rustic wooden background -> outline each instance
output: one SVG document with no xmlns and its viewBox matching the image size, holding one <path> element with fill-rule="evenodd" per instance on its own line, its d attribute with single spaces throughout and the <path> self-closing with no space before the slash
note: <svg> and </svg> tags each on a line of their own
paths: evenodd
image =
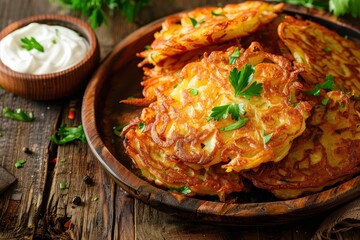
<svg viewBox="0 0 360 240">
<path fill-rule="evenodd" d="M 3 107 L 18 108 L 34 112 L 36 119 L 30 123 L 19 122 L 0 116 L 0 164 L 17 178 L 17 182 L 0 196 L 0 239 L 158 239 L 300 239 L 310 239 L 326 214 L 303 222 L 273 227 L 228 227 L 191 222 L 191 219 L 183 219 L 156 210 L 129 196 L 104 172 L 86 144 L 76 143 L 60 146 L 50 143 L 50 137 L 63 122 L 72 127 L 81 123 L 80 111 L 82 92 L 70 99 L 42 102 L 27 100 L 0 89 L 0 111 Z M 151 5 L 145 7 L 135 21 L 130 23 L 115 13 L 107 25 L 96 29 L 101 48 L 101 57 L 106 56 L 120 40 L 141 26 L 156 19 L 172 13 L 199 6 L 229 2 L 216 0 L 187 0 L 183 1 L 161 0 L 151 0 Z M 24 17 L 40 14 L 51 13 L 79 15 L 46 0 L 0 0 L 0 29 L 13 22 Z M 69 106 L 72 100 L 76 102 L 76 116 L 74 120 L 68 119 Z M 346 239 L 357 239 L 360 234 L 358 229 L 346 233 Z M 27 161 L 23 168 L 18 169 L 13 165 L 19 158 Z M 73 198 L 79 196 L 83 202 L 78 206 L 72 203 Z M 93 184 L 86 184 L 82 179 L 88 175 L 92 180 Z M 23 151 L 24 146 L 28 148 L 34 153 L 28 154 Z M 67 188 L 63 190 L 59 188 L 60 183 L 65 183 Z"/>
</svg>

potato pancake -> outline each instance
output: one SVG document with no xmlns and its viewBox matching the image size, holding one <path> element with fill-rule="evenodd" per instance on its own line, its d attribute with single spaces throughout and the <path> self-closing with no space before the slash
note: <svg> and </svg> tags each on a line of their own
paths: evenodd
<svg viewBox="0 0 360 240">
<path fill-rule="evenodd" d="M 244 175 L 252 181 L 256 187 L 267 189 L 271 191 L 277 197 L 283 199 L 295 198 L 301 195 L 319 191 L 325 187 L 330 186 L 342 180 L 347 179 L 360 171 L 360 100 L 339 91 L 332 91 L 327 93 L 328 101 L 326 105 L 320 104 L 314 108 L 314 112 L 307 122 L 307 127 L 303 135 L 296 139 L 287 157 L 278 163 L 263 165 L 258 169 L 243 173 Z"/>
<path fill-rule="evenodd" d="M 221 43 L 229 40 L 246 36 L 256 31 L 258 27 L 269 22 L 278 15 L 276 13 L 282 10 L 283 4 L 279 4 L 275 5 L 258 1 L 249 1 L 237 4 L 229 4 L 222 8 L 212 7 L 198 8 L 191 11 L 168 17 L 163 24 L 161 31 L 155 34 L 155 39 L 148 50 L 139 53 L 139 56 L 145 59 L 142 64 L 149 63 L 155 65 L 160 64 L 166 58 L 206 46 Z"/>
<path fill-rule="evenodd" d="M 165 76 L 158 76 L 166 79 L 170 82 L 179 82 L 175 87 L 167 88 L 166 93 L 155 88 L 156 100 L 143 110 L 141 116 L 133 121 L 123 131 L 125 138 L 124 144 L 127 152 L 146 178 L 160 185 L 170 188 L 178 188 L 186 185 L 195 194 L 222 195 L 242 189 L 242 184 L 237 172 L 256 167 L 263 163 L 273 161 L 278 162 L 287 155 L 294 138 L 298 137 L 305 130 L 305 121 L 309 114 L 311 107 L 307 102 L 300 101 L 296 107 L 289 101 L 290 95 L 294 98 L 301 85 L 296 81 L 299 69 L 294 69 L 286 58 L 264 52 L 260 44 L 253 42 L 247 50 L 239 50 L 242 54 L 233 64 L 229 64 L 229 58 L 235 51 L 237 46 L 230 47 L 224 51 L 213 51 L 209 54 L 205 53 L 203 57 L 187 64 L 179 71 L 170 72 Z M 243 78 L 245 86 L 243 95 L 236 95 L 231 79 L 236 70 Z M 252 78 L 244 78 L 246 68 L 253 68 Z M 216 108 L 225 110 L 217 117 L 212 116 Z M 250 89 L 254 90 L 256 85 L 259 94 L 250 95 Z M 218 184 L 211 183 L 212 179 L 217 179 Z M 166 168 L 166 175 L 162 174 Z"/>
<path fill-rule="evenodd" d="M 291 52 L 296 62 L 306 69 L 301 75 L 310 86 L 321 83 L 327 75 L 332 75 L 338 82 L 339 86 L 337 86 L 341 91 L 342 87 L 346 91 L 354 91 L 354 95 L 360 95 L 360 48 L 351 41 L 331 30 L 325 27 L 311 21 L 296 19 L 292 18 L 292 21 L 289 17 L 286 22 L 281 23 L 278 28 L 278 32 L 279 36 L 287 47 Z"/>
</svg>

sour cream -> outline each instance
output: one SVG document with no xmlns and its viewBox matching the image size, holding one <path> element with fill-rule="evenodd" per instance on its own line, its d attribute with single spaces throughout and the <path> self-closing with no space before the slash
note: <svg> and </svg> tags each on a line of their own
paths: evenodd
<svg viewBox="0 0 360 240">
<path fill-rule="evenodd" d="M 65 27 L 60 26 L 35 23 L 32 23 L 9 34 L 0 41 L 0 60 L 9 68 L 17 72 L 33 74 L 43 74 L 59 72 L 74 66 L 82 60 L 88 52 L 89 46 L 88 42 L 76 32 Z M 44 51 L 42 52 L 35 49 L 27 50 L 22 47 L 23 43 L 21 41 L 22 38 L 26 38 L 30 39 L 32 37 L 43 46 Z"/>
</svg>

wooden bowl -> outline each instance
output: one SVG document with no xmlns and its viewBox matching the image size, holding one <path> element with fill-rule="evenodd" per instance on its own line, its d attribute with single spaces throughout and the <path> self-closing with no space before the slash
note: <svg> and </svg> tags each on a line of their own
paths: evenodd
<svg viewBox="0 0 360 240">
<path fill-rule="evenodd" d="M 121 123 L 126 123 L 135 116 L 140 114 L 141 108 L 120 104 L 119 101 L 128 97 L 141 95 L 141 88 L 140 83 L 143 73 L 136 65 L 142 60 L 136 57 L 135 53 L 142 51 L 153 39 L 153 34 L 161 28 L 162 18 L 136 31 L 120 42 L 105 60 L 94 75 L 87 88 L 84 96 L 82 108 L 82 120 L 85 133 L 92 151 L 103 167 L 120 186 L 131 195 L 160 210 L 185 217 L 187 221 L 194 220 L 230 225 L 248 226 L 281 224 L 304 219 L 323 213 L 360 196 L 360 176 L 326 190 L 307 196 L 291 200 L 282 201 L 274 199 L 261 202 L 226 203 L 216 202 L 206 198 L 196 197 L 189 197 L 166 191 L 144 180 L 137 175 L 138 171 L 134 167 L 130 158 L 125 154 L 121 138 L 117 137 L 113 131 L 113 127 Z M 350 37 L 360 39 L 360 31 L 348 25 L 339 23 L 325 16 L 315 19 L 316 13 L 303 13 L 304 17 L 311 18 L 315 21 L 321 21 L 324 25 L 344 31 Z M 301 14 L 301 10 L 290 8 L 288 12 L 292 14 Z M 255 193 L 265 197 L 265 192 Z"/>
<path fill-rule="evenodd" d="M 85 86 L 87 81 L 90 77 L 90 73 L 93 72 L 99 61 L 100 55 L 99 45 L 95 33 L 87 23 L 77 18 L 69 16 L 49 14 L 29 17 L 15 22 L 3 29 L 0 33 L 0 40 L 10 33 L 33 22 L 51 25 L 60 25 L 71 29 L 78 33 L 87 40 L 89 44 L 89 48 L 88 52 L 80 62 L 73 66 L 65 70 L 54 73 L 34 75 L 36 74 L 21 73 L 14 71 L 8 67 L 0 60 L 0 86 L 1 86 L 8 91 L 25 98 L 36 100 L 46 100 L 57 99 L 67 97 L 75 93 L 81 88 Z"/>
</svg>

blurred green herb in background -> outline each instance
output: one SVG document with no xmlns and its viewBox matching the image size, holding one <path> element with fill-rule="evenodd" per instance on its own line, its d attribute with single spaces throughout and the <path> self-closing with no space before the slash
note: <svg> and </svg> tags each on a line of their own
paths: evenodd
<svg viewBox="0 0 360 240">
<path fill-rule="evenodd" d="M 118 10 L 128 21 L 133 21 L 144 5 L 148 4 L 150 0 L 48 0 L 51 2 L 59 2 L 62 6 L 67 7 L 75 11 L 79 12 L 88 19 L 92 28 L 96 28 L 107 22 L 107 10 L 111 12 Z M 360 0 L 268 0 L 268 2 L 281 2 L 301 5 L 310 8 L 317 8 L 325 10 L 332 13 L 336 16 L 340 16 L 348 14 L 355 18 L 360 17 Z"/>
<path fill-rule="evenodd" d="M 348 14 L 355 18 L 356 18 L 360 17 L 360 1 L 358 0 L 269 0 L 269 2 L 282 2 L 286 3 L 302 5 L 306 7 L 313 8 L 317 8 L 325 10 L 335 15 L 336 16 L 340 16 Z"/>
<path fill-rule="evenodd" d="M 54 2 L 59 2 L 63 6 L 79 12 L 88 19 L 92 28 L 96 28 L 107 22 L 108 17 L 106 13 L 106 9 L 112 11 L 119 10 L 122 15 L 129 21 L 133 21 L 135 17 L 144 5 L 150 1 L 148 0 L 48 0 Z"/>
<path fill-rule="evenodd" d="M 296 4 L 304 6 L 310 8 L 317 8 L 325 10 L 327 10 L 329 6 L 329 1 L 332 1 L 330 0 L 268 0 L 268 2 L 282 2 L 292 4 Z"/>
</svg>

